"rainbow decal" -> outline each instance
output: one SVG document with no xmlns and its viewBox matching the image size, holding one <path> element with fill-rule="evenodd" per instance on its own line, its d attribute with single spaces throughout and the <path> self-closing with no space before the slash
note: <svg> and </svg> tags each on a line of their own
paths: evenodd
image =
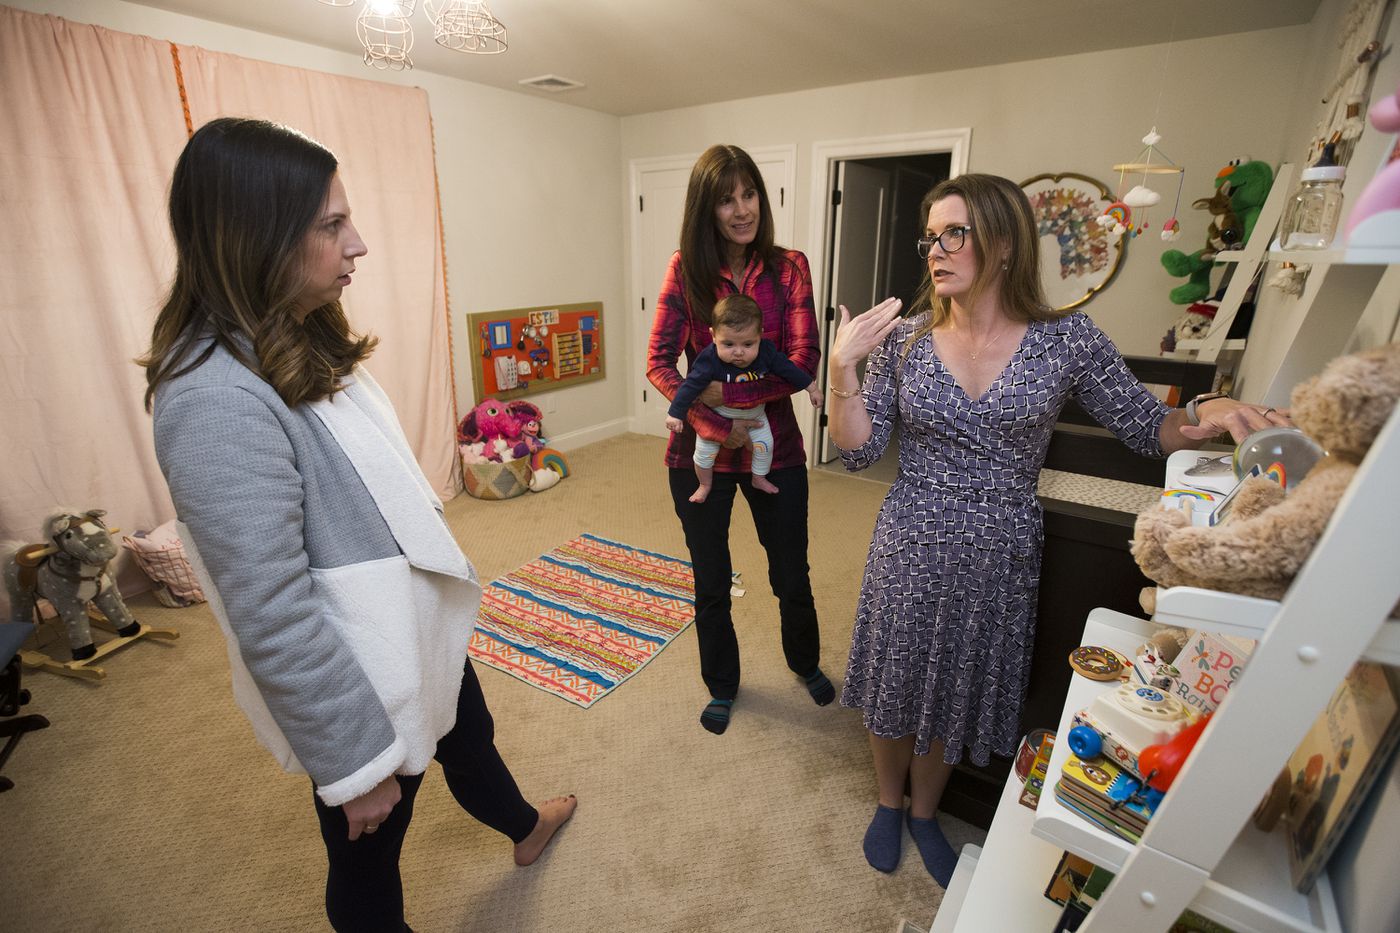
<svg viewBox="0 0 1400 933">
<path fill-rule="evenodd" d="M 1174 488 L 1163 491 L 1162 498 L 1173 498 L 1196 499 L 1208 502 L 1212 502 L 1216 499 L 1214 495 L 1199 490 L 1182 488 Z"/>
<path fill-rule="evenodd" d="M 1276 482 L 1280 487 L 1287 488 L 1286 481 L 1286 470 L 1282 462 L 1273 462 L 1263 472 L 1263 476 Z"/>
<path fill-rule="evenodd" d="M 533 472 L 542 469 L 548 469 L 558 474 L 562 478 L 569 476 L 569 469 L 567 461 L 563 454 L 555 449 L 546 447 L 536 451 L 531 456 L 531 468 Z"/>
</svg>

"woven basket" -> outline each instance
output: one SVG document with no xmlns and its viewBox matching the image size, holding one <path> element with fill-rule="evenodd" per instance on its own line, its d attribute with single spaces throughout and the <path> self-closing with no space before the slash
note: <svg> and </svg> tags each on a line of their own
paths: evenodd
<svg viewBox="0 0 1400 933">
<path fill-rule="evenodd" d="M 507 462 L 481 462 L 463 465 L 463 475 L 466 491 L 475 498 L 490 500 L 499 500 L 512 498 L 528 491 L 532 474 L 529 459 L 524 458 Z"/>
</svg>

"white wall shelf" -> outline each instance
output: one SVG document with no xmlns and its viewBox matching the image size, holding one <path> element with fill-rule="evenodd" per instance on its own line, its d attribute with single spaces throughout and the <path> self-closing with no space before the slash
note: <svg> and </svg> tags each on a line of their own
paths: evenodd
<svg viewBox="0 0 1400 933">
<path fill-rule="evenodd" d="M 933 929 L 940 932 L 979 933 L 1007 930 L 1048 932 L 1054 928 L 1062 912 L 1061 908 L 1044 896 L 1043 892 L 1059 862 L 1063 849 L 1030 836 L 1034 812 L 1018 803 L 1022 785 L 1013 769 L 1008 777 L 984 845 L 974 862 L 960 861 L 949 889 L 967 887 L 954 917 L 944 919 L 941 907 Z"/>
<path fill-rule="evenodd" d="M 1199 629 L 1258 640 L 1263 636 L 1279 608 L 1279 602 L 1217 591 L 1190 587 L 1158 588 L 1154 621 L 1189 629 Z M 1381 628 L 1364 653 L 1364 659 L 1375 663 L 1400 665 L 1400 618 L 1391 617 Z M 1345 616 L 1344 606 L 1335 615 Z"/>
<path fill-rule="evenodd" d="M 1324 876 L 1308 896 L 1291 888 L 1286 841 L 1280 833 L 1264 834 L 1249 824 L 1240 834 L 1211 879 L 1206 881 L 1190 909 L 1235 930 L 1277 930 L 1303 933 L 1338 933 L 1341 929 L 1328 879 Z M 1115 873 L 1120 871 L 1135 847 L 1132 843 L 1105 831 L 1062 805 L 1053 794 L 1070 752 L 1067 740 L 1055 745 L 1031 833 Z M 1113 648 L 1130 655 L 1157 627 L 1140 619 L 1100 608 L 1089 614 L 1082 643 Z M 1074 713 L 1088 705 L 1096 695 L 1114 686 L 1076 676 L 1071 683 L 1057 736 L 1068 737 Z"/>
<path fill-rule="evenodd" d="M 1387 265 L 1400 263 L 1400 247 L 1391 248 L 1375 247 L 1357 247 L 1320 250 L 1283 250 L 1275 238 L 1266 256 L 1269 262 L 1290 262 L 1296 265 Z"/>
</svg>

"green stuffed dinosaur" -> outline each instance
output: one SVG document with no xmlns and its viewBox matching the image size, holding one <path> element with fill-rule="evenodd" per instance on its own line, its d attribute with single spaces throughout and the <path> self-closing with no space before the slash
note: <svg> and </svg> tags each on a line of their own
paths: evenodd
<svg viewBox="0 0 1400 933">
<path fill-rule="evenodd" d="M 1186 254 L 1179 250 L 1168 250 L 1161 255 L 1161 263 L 1169 274 L 1189 280 L 1170 291 L 1170 300 L 1177 305 L 1189 305 L 1203 300 L 1211 294 L 1210 279 L 1216 253 L 1225 250 L 1242 248 L 1249 238 L 1272 184 L 1273 174 L 1269 164 L 1258 161 L 1235 162 L 1223 167 L 1215 179 L 1216 193 L 1210 198 L 1197 199 L 1192 207 L 1211 211 L 1212 219 L 1205 247 L 1191 254 Z"/>
</svg>

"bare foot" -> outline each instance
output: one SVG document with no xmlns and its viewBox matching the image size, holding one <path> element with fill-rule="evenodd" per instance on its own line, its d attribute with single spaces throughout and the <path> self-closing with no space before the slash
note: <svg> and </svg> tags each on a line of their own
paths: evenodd
<svg viewBox="0 0 1400 933">
<path fill-rule="evenodd" d="M 693 503 L 702 503 L 706 500 L 712 486 L 702 485 L 689 497 L 689 501 Z"/>
<path fill-rule="evenodd" d="M 752 486 L 757 489 L 771 494 L 779 492 L 778 488 L 770 482 L 763 476 L 754 475 L 751 479 Z"/>
<path fill-rule="evenodd" d="M 539 814 L 537 824 L 526 839 L 514 846 L 514 860 L 517 865 L 526 866 L 537 860 L 560 827 L 570 819 L 577 805 L 577 798 L 573 794 L 563 797 L 552 798 L 543 802 L 537 809 Z"/>
</svg>

